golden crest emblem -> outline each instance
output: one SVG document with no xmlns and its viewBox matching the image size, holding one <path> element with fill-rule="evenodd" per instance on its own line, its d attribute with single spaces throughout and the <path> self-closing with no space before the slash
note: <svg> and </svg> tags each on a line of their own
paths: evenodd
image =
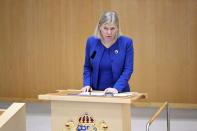
<svg viewBox="0 0 197 131">
<path fill-rule="evenodd" d="M 84 113 L 80 118 L 79 116 L 78 122 L 75 122 L 72 120 L 67 121 L 65 125 L 66 130 L 64 131 L 107 131 L 108 127 L 105 121 L 101 121 L 97 124 L 96 124 L 94 119 L 87 113 Z"/>
</svg>

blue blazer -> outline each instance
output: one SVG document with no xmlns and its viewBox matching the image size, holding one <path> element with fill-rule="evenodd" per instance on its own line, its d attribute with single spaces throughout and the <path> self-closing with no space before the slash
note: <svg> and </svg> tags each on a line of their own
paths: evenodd
<svg viewBox="0 0 197 131">
<path fill-rule="evenodd" d="M 110 48 L 110 60 L 112 64 L 112 69 L 114 85 L 113 88 L 115 88 L 120 92 L 126 92 L 130 91 L 130 88 L 128 82 L 130 78 L 133 71 L 133 54 L 134 56 L 133 49 L 133 44 L 132 39 L 129 38 L 124 36 L 120 36 L 117 40 Z M 90 37 L 87 39 L 86 46 L 86 50 L 84 67 L 83 78 L 83 85 L 86 86 L 90 86 L 94 89 L 92 90 L 97 90 L 97 86 L 99 70 L 99 66 L 102 55 L 104 51 L 104 47 L 103 47 L 101 42 L 100 39 L 94 37 Z"/>
</svg>

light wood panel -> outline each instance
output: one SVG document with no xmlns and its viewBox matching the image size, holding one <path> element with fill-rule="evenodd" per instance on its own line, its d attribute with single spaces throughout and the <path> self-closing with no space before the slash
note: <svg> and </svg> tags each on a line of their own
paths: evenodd
<svg viewBox="0 0 197 131">
<path fill-rule="evenodd" d="M 26 131 L 26 112 L 25 103 L 13 103 L 8 109 L 7 108 L 1 116 L 0 114 L 0 131 L 11 131 L 15 130 L 22 131 Z"/>
<path fill-rule="evenodd" d="M 147 98 L 147 94 L 135 92 L 127 92 L 116 94 L 114 94 L 114 97 L 105 97 L 104 95 L 104 91 L 94 91 L 90 93 L 92 94 L 84 94 L 82 95 L 80 90 L 64 90 L 54 93 L 41 94 L 37 97 L 41 100 L 47 100 L 64 101 L 68 101 L 85 102 L 92 102 L 97 103 L 95 102 L 110 103 L 123 103 L 130 104 L 137 100 L 145 99 Z"/>
<path fill-rule="evenodd" d="M 128 131 L 129 128 L 131 131 L 131 114 L 130 105 L 128 104 L 100 103 L 83 102 L 61 101 L 52 101 L 51 106 L 51 111 L 52 127 L 52 131 L 60 130 L 60 131 L 64 129 L 65 131 L 65 125 L 69 120 L 73 120 L 74 122 L 78 124 L 79 117 L 83 115 L 83 113 L 88 112 L 90 116 L 92 116 L 95 120 L 95 124 L 98 125 L 100 121 L 105 121 L 108 127 L 107 131 L 112 131 L 116 130 L 121 131 Z M 127 113 L 129 114 L 125 115 L 123 115 Z"/>
<path fill-rule="evenodd" d="M 132 91 L 143 92 L 147 92 L 149 97 L 148 102 L 159 102 L 168 101 L 174 103 L 189 103 L 197 104 L 197 83 L 196 79 L 197 69 L 197 46 L 196 42 L 197 26 L 197 0 L 115 0 L 24 0 L 1 0 L 0 3 L 0 98 L 34 99 L 39 94 L 53 91 L 57 89 L 70 89 L 68 88 L 80 89 L 82 85 L 82 73 L 84 57 L 85 43 L 87 37 L 93 34 L 94 28 L 101 12 L 108 10 L 115 10 L 119 13 L 123 35 L 124 34 L 134 39 L 135 56 L 134 73 L 130 82 L 132 86 Z"/>
</svg>

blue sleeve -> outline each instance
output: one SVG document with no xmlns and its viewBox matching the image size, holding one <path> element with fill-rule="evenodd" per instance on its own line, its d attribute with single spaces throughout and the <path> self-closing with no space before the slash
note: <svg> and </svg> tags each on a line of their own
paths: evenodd
<svg viewBox="0 0 197 131">
<path fill-rule="evenodd" d="M 133 56 L 134 58 L 133 43 L 132 41 L 131 38 L 127 44 L 126 49 L 126 57 L 124 63 L 123 71 L 119 78 L 116 82 L 113 88 L 115 88 L 119 91 L 117 92 L 121 92 L 123 91 L 123 87 L 124 89 L 127 85 L 133 71 Z"/>
<path fill-rule="evenodd" d="M 92 71 L 90 63 L 90 58 L 89 53 L 90 55 L 89 51 L 90 53 L 90 45 L 89 47 L 90 43 L 88 38 L 86 44 L 85 59 L 84 65 L 83 78 L 83 86 L 91 86 L 91 81 L 90 83 L 91 77 L 91 73 Z"/>
</svg>

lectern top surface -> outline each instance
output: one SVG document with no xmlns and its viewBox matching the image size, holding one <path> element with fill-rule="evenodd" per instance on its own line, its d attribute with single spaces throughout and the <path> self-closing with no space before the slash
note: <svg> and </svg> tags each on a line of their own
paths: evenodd
<svg viewBox="0 0 197 131">
<path fill-rule="evenodd" d="M 113 94 L 113 96 L 107 95 L 105 95 L 103 91 L 94 91 L 90 93 L 89 92 L 83 93 L 82 94 L 80 90 L 58 90 L 53 93 L 43 94 L 38 96 L 39 99 L 42 100 L 54 100 L 69 101 L 73 101 L 90 102 L 94 102 L 111 103 L 125 103 L 129 104 L 133 102 L 135 100 L 143 99 L 146 98 L 146 94 L 142 93 L 132 92 L 127 92 L 123 93 Z"/>
</svg>

